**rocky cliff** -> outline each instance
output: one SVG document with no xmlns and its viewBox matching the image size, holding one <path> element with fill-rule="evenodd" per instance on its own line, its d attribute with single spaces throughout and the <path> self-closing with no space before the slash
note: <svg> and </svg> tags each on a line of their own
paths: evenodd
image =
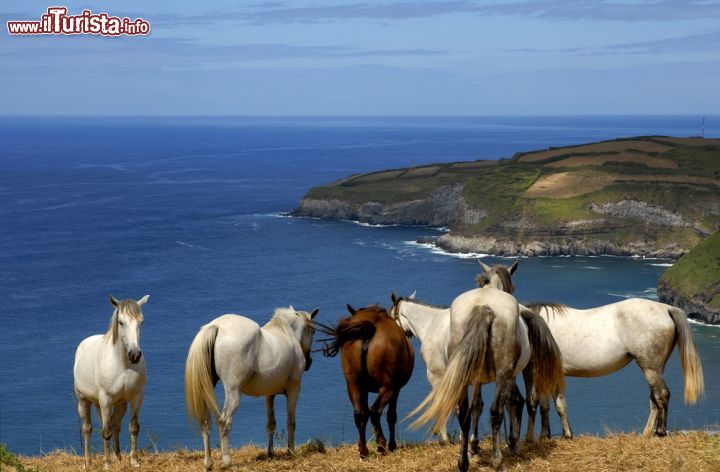
<svg viewBox="0 0 720 472">
<path fill-rule="evenodd" d="M 658 282 L 657 291 L 660 300 L 683 309 L 690 317 L 708 324 L 720 325 L 720 233 L 716 233 L 706 239 L 681 258 L 661 276 Z"/>
</svg>

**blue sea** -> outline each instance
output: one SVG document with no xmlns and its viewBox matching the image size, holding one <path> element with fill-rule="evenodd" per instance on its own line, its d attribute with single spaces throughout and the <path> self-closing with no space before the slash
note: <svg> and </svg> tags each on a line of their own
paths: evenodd
<svg viewBox="0 0 720 472">
<path fill-rule="evenodd" d="M 107 295 L 137 299 L 149 293 L 141 345 L 148 364 L 148 382 L 140 418 L 140 446 L 201 448 L 198 430 L 189 424 L 184 410 L 183 371 L 187 348 L 201 325 L 224 313 L 244 314 L 264 324 L 275 307 L 288 305 L 307 310 L 320 306 L 319 320 L 330 323 L 345 315 L 346 302 L 356 307 L 374 303 L 388 304 L 391 290 L 405 295 L 417 289 L 419 299 L 446 305 L 458 294 L 472 287 L 479 266 L 474 258 L 449 255 L 415 243 L 418 237 L 440 234 L 438 230 L 420 227 L 370 227 L 349 222 L 285 217 L 309 188 L 360 172 L 435 162 L 511 157 L 514 152 L 621 137 L 654 134 L 686 136 L 699 134 L 700 117 L 675 117 L 275 118 L 0 118 L 0 317 L 0 441 L 22 454 L 37 454 L 58 448 L 80 450 L 80 435 L 73 390 L 72 367 L 75 347 L 85 336 L 105 332 L 112 311 Z M 606 257 L 522 258 L 516 280 L 520 300 L 552 300 L 588 308 L 636 296 L 654 298 L 657 279 L 669 261 Z M 570 420 L 576 433 L 641 430 L 647 418 L 649 390 L 635 363 L 615 374 L 600 379 L 569 379 L 567 390 Z M 356 432 L 339 361 L 315 354 L 312 369 L 305 374 L 298 410 L 298 441 L 314 437 L 331 443 L 356 441 Z M 707 397 L 693 408 L 683 406 L 680 365 L 674 353 L 665 373 L 672 393 L 668 423 L 671 430 L 717 426 L 720 422 L 720 328 L 693 325 L 705 369 Z M 243 397 L 232 431 L 232 446 L 266 441 L 263 399 Z M 407 414 L 428 392 L 425 369 L 418 355 L 413 379 L 400 395 L 399 416 Z M 409 431 L 401 422 L 399 436 L 405 440 L 425 440 L 429 433 Z M 720 136 L 720 117 L 707 117 L 706 136 Z M 276 398 L 279 430 L 285 430 L 284 397 Z M 101 448 L 97 419 L 93 448 Z M 482 422 L 485 433 L 489 430 L 486 410 Z M 553 432 L 561 431 L 553 411 Z M 485 400 L 491 399 L 492 386 L 486 387 Z M 123 446 L 129 443 L 125 420 Z M 488 263 L 509 261 L 486 257 Z"/>
</svg>

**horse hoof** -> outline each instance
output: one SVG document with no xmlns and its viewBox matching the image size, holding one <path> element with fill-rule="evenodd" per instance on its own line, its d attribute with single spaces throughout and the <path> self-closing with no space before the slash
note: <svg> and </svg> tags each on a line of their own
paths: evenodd
<svg viewBox="0 0 720 472">
<path fill-rule="evenodd" d="M 397 444 L 394 442 L 390 442 L 388 448 L 389 446 L 389 451 L 392 452 L 396 450 L 397 448 Z"/>
<path fill-rule="evenodd" d="M 458 459 L 457 470 L 460 472 L 467 472 L 467 471 L 469 467 L 469 462 L 467 459 L 463 461 L 461 458 L 459 461 Z"/>
<path fill-rule="evenodd" d="M 565 439 L 573 439 L 573 437 L 572 433 L 568 434 L 564 434 L 563 437 Z"/>
<path fill-rule="evenodd" d="M 667 431 L 656 431 L 655 434 L 656 437 L 663 437 L 667 436 Z"/>
<path fill-rule="evenodd" d="M 474 439 L 470 441 L 470 446 L 469 451 L 471 455 L 478 455 L 480 452 L 479 445 L 479 441 L 478 439 Z"/>
<path fill-rule="evenodd" d="M 377 449 L 377 453 L 383 455 L 387 455 L 388 453 L 388 451 L 386 447 L 382 445 L 379 445 Z"/>
</svg>

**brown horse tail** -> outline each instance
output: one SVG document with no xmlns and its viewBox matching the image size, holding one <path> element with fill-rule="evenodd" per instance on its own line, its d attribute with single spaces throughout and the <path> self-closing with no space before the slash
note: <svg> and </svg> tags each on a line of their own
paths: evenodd
<svg viewBox="0 0 720 472">
<path fill-rule="evenodd" d="M 373 322 L 369 320 L 356 321 L 352 317 L 341 320 L 335 328 L 326 329 L 322 331 L 330 336 L 329 343 L 325 343 L 322 349 L 323 353 L 326 357 L 334 357 L 338 354 L 345 343 L 358 340 L 369 341 L 375 334 L 376 328 Z M 363 354 L 366 359 L 366 349 L 363 349 Z"/>
<path fill-rule="evenodd" d="M 489 331 L 495 314 L 490 307 L 476 305 L 470 314 L 465 333 L 451 355 L 444 373 L 441 379 L 426 398 L 408 416 L 416 415 L 424 408 L 426 409 L 409 427 L 417 428 L 431 421 L 435 430 L 444 427 L 446 421 L 467 391 L 467 386 L 475 382 L 483 369 L 487 350 Z"/>
<path fill-rule="evenodd" d="M 564 392 L 565 384 L 561 353 L 545 321 L 533 311 L 521 309 L 521 315 L 528 328 L 528 336 L 531 347 L 533 360 L 533 380 L 535 389 L 540 397 L 555 396 Z"/>
<path fill-rule="evenodd" d="M 684 396 L 685 403 L 689 405 L 694 405 L 704 392 L 704 379 L 700 357 L 695 344 L 691 328 L 686 315 L 683 310 L 673 307 L 669 307 L 668 311 L 675 325 L 676 336 L 678 341 L 678 345 L 682 370 L 683 370 L 685 383 Z"/>
<path fill-rule="evenodd" d="M 214 346 L 218 331 L 218 327 L 214 325 L 204 325 L 193 340 L 188 353 L 185 369 L 185 384 L 186 406 L 189 418 L 200 423 L 208 419 L 210 411 L 219 416 L 219 407 L 215 396 L 213 379 L 216 375 L 213 368 L 213 356 Z"/>
</svg>

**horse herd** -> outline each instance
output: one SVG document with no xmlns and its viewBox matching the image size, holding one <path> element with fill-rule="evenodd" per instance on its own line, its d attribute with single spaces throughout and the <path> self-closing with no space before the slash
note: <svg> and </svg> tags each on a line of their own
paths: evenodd
<svg viewBox="0 0 720 472">
<path fill-rule="evenodd" d="M 470 453 L 478 453 L 478 421 L 483 408 L 481 385 L 493 382 L 497 383 L 490 410 L 493 440 L 492 467 L 499 469 L 502 463 L 500 429 L 507 410 L 509 421 L 508 445 L 512 454 L 518 451 L 523 406 L 528 412 L 526 441 L 533 441 L 537 407 L 541 412 L 541 435 L 549 437 L 549 403 L 554 400 L 566 439 L 572 437 L 564 394 L 564 376 L 591 377 L 607 375 L 636 360 L 650 386 L 650 413 L 643 434 L 665 436 L 670 393 L 663 377 L 665 364 L 677 342 L 685 383 L 684 402 L 694 405 L 704 388 L 701 363 L 685 313 L 678 308 L 645 299 L 632 299 L 584 311 L 553 303 L 520 304 L 513 296 L 512 276 L 519 265 L 490 267 L 480 262 L 484 272 L 476 277 L 478 288 L 457 295 L 449 307 L 440 307 L 392 294 L 390 311 L 375 305 L 356 310 L 348 305 L 350 315 L 332 326 L 314 321 L 319 309 L 309 312 L 279 307 L 264 327 L 240 315 L 223 315 L 202 327 L 190 345 L 185 368 L 185 390 L 188 415 L 199 423 L 204 445 L 204 469 L 213 469 L 210 447 L 211 415 L 217 419 L 223 468 L 230 465 L 229 431 L 242 394 L 265 397 L 268 441 L 267 454 L 272 456 L 275 431 L 274 396 L 286 395 L 288 448 L 294 451 L 295 415 L 303 373 L 310 368 L 314 332 L 326 334 L 322 350 L 329 358 L 339 354 L 359 436 L 358 447 L 361 458 L 367 457 L 366 428 L 369 419 L 375 431 L 378 453 L 385 454 L 396 449 L 397 400 L 401 389 L 409 380 L 415 363 L 410 336 L 418 338 L 432 391 L 408 416 L 417 416 L 411 427 L 430 423 L 443 441 L 449 441 L 446 422 L 454 412 L 461 426 L 459 470 L 468 470 Z M 138 466 L 137 454 L 138 416 L 146 380 L 145 362 L 139 344 L 146 295 L 138 301 L 109 298 L 114 310 L 107 334 L 88 337 L 77 348 L 74 367 L 74 382 L 84 441 L 85 466 L 90 465 L 91 403 L 101 416 L 105 466 L 110 467 L 110 439 L 116 456 L 120 457 L 119 432 L 126 409 L 130 405 L 131 465 Z M 379 418 L 388 406 L 389 441 L 385 438 Z M 220 409 L 213 388 L 222 381 L 226 399 Z M 514 378 L 522 373 L 527 398 L 523 397 Z M 368 405 L 368 393 L 378 393 L 372 405 Z"/>
</svg>

